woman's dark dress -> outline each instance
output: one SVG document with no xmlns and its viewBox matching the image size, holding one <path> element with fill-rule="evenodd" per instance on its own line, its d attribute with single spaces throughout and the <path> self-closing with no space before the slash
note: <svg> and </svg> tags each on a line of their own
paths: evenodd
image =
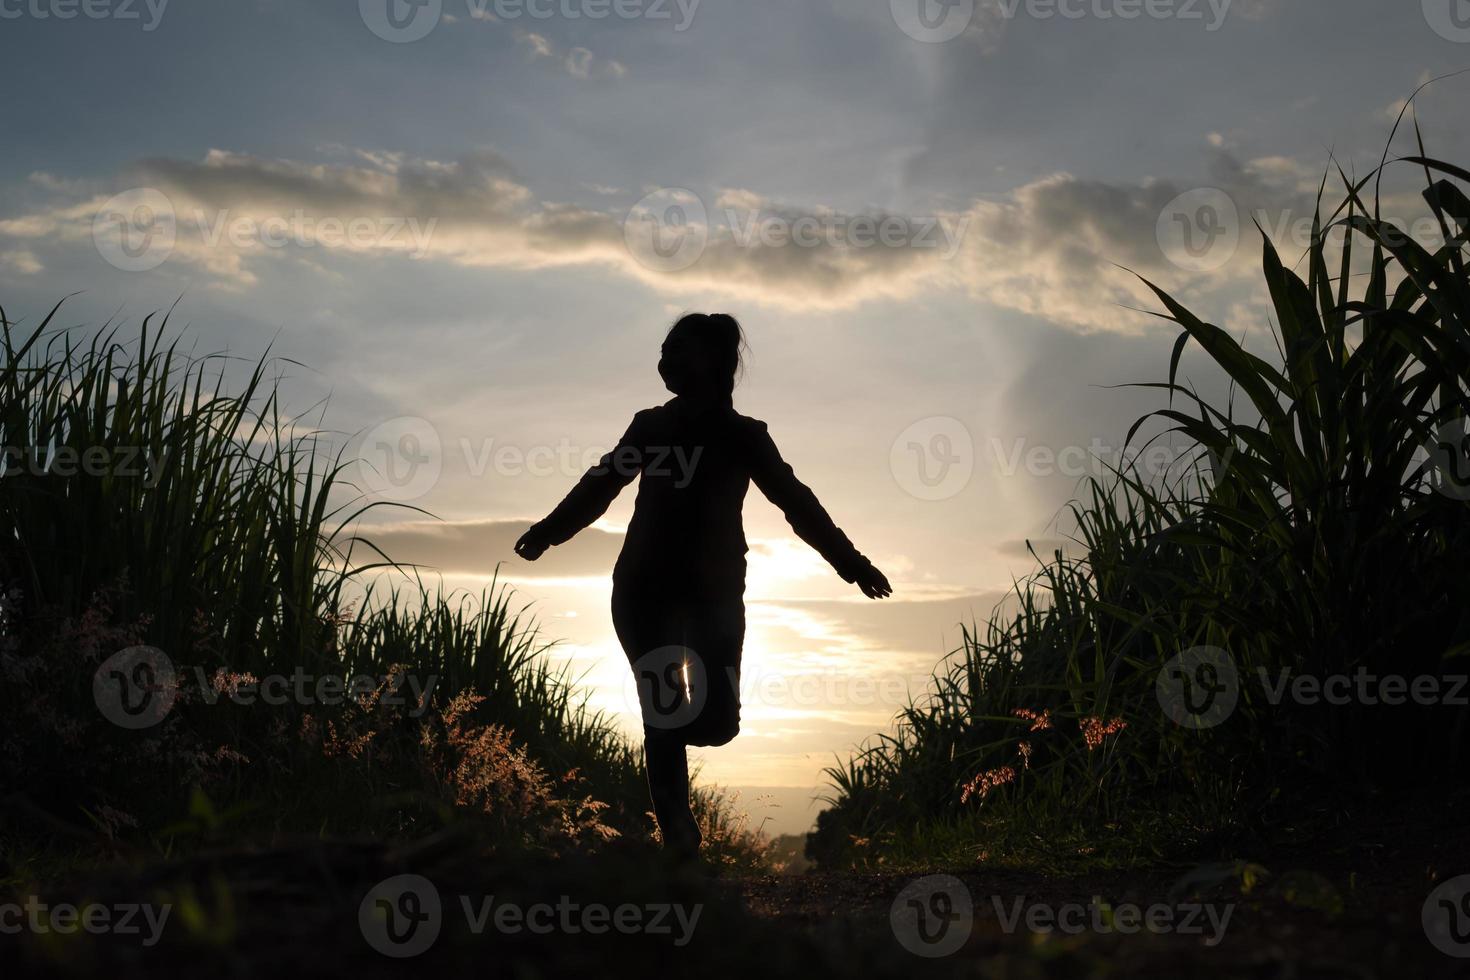
<svg viewBox="0 0 1470 980">
<path fill-rule="evenodd" d="M 612 616 L 618 639 L 635 671 L 643 713 L 651 795 L 665 840 L 698 844 L 698 832 L 688 807 L 687 745 L 723 745 L 739 731 L 739 671 L 744 632 L 744 593 L 747 545 L 743 531 L 742 506 L 751 481 L 783 512 L 796 534 L 820 553 L 845 581 L 852 582 L 867 562 L 780 455 L 763 422 L 736 413 L 729 403 L 697 407 L 678 396 L 664 405 L 637 413 L 617 446 L 591 468 L 553 512 L 534 529 L 550 544 L 562 544 L 597 519 L 635 475 L 640 478 L 635 507 L 613 575 Z M 675 653 L 692 667 L 682 672 L 670 659 Z"/>
</svg>

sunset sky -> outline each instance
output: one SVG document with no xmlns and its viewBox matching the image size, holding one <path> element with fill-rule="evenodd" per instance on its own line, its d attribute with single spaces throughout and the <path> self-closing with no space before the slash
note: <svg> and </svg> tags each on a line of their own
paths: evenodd
<svg viewBox="0 0 1470 980">
<path fill-rule="evenodd" d="M 66 293 L 63 325 L 128 324 L 170 305 L 196 350 L 281 355 L 290 407 L 308 427 L 323 421 L 332 444 L 401 470 L 358 474 L 368 492 L 433 512 L 381 512 L 369 534 L 396 557 L 435 566 L 449 587 L 481 588 L 500 564 L 596 702 L 632 726 L 631 685 L 608 619 L 609 574 L 634 497 L 630 488 L 597 526 L 532 566 L 511 554 L 515 536 L 552 507 L 638 410 L 667 400 L 654 368 L 663 332 L 683 310 L 732 312 L 752 344 L 736 408 L 763 420 L 797 473 L 896 587 L 892 600 L 870 603 L 834 575 L 753 489 L 745 514 L 751 550 L 744 733 L 732 746 L 702 753 L 705 777 L 739 789 L 776 831 L 805 828 L 822 769 L 883 728 L 960 638 L 959 623 L 983 620 L 1010 585 L 1068 530 L 1063 509 L 1097 456 L 1116 461 L 1130 421 L 1159 403 L 1155 393 L 1107 387 L 1163 377 L 1174 331 L 1130 307 L 1157 308 L 1127 268 L 1155 280 L 1234 333 L 1267 345 L 1253 214 L 1293 260 L 1318 182 L 1333 157 L 1359 175 L 1375 165 L 1404 99 L 1425 80 L 1470 66 L 1470 5 L 1461 0 L 953 0 L 542 0 L 193 0 L 186 2 L 0 0 L 0 44 L 9 79 L 0 170 L 0 306 L 31 323 Z M 1463 160 L 1470 141 L 1470 75 L 1437 83 L 1416 103 L 1432 156 Z M 1404 223 L 1419 217 L 1410 181 L 1384 199 Z M 1188 357 L 1202 390 L 1219 392 L 1217 379 Z"/>
</svg>

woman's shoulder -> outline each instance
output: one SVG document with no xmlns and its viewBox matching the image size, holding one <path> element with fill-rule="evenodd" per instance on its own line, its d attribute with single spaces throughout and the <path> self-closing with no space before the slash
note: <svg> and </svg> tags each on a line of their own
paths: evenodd
<svg viewBox="0 0 1470 980">
<path fill-rule="evenodd" d="M 765 432 L 767 429 L 767 423 L 754 417 L 745 415 L 738 413 L 733 413 L 733 423 L 749 431 L 756 432 Z"/>
</svg>

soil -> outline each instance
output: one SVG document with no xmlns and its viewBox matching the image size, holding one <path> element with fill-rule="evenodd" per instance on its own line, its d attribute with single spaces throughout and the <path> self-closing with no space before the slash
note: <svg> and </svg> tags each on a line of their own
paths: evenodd
<svg viewBox="0 0 1470 980">
<path fill-rule="evenodd" d="M 272 976 L 360 977 L 473 971 L 475 977 L 678 975 L 700 977 L 861 976 L 1028 977 L 1311 978 L 1470 977 L 1470 938 L 1443 951 L 1431 942 L 1422 918 L 1431 890 L 1470 871 L 1470 851 L 1456 815 L 1415 816 L 1262 856 L 1245 874 L 1235 863 L 1054 877 L 1012 869 L 934 868 L 922 873 L 831 873 L 716 877 L 664 866 L 652 852 L 627 847 L 590 856 L 499 859 L 471 853 L 452 833 L 398 848 L 378 842 L 297 842 L 264 848 L 221 846 L 178 860 L 123 861 L 18 890 L 0 899 L 117 907 L 130 902 L 168 903 L 173 911 L 158 943 L 146 947 L 137 936 L 3 930 L 16 919 L 0 917 L 0 949 L 7 976 Z M 442 899 L 441 926 L 430 946 L 410 958 L 386 955 L 369 943 L 361 915 L 374 885 L 402 874 L 422 875 Z M 699 909 L 691 928 L 590 929 L 577 926 L 533 934 L 529 929 L 472 928 L 469 910 L 488 900 L 496 907 L 552 905 Z M 1470 901 L 1432 909 L 1470 929 Z"/>
</svg>

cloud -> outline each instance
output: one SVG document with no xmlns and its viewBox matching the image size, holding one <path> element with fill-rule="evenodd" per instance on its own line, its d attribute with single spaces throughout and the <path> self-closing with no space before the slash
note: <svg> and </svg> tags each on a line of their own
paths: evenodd
<svg viewBox="0 0 1470 980">
<path fill-rule="evenodd" d="M 1150 179 L 1134 184 L 1089 180 L 1066 174 L 1043 176 L 994 199 L 918 217 L 881 210 L 852 214 L 820 205 L 789 205 L 743 189 L 726 189 L 704 201 L 685 191 L 656 192 L 633 209 L 539 200 L 500 154 L 481 150 L 450 161 L 413 158 L 404 154 L 356 150 L 345 164 L 278 160 L 213 149 L 202 160 L 150 159 L 137 164 L 126 178 L 166 196 L 179 231 L 170 260 L 193 264 L 236 289 L 255 285 L 265 264 L 316 250 L 361 255 L 393 255 L 470 267 L 539 269 L 592 264 L 615 270 L 672 296 L 718 294 L 792 310 L 842 310 L 876 300 L 906 300 L 947 290 L 1081 330 L 1140 331 L 1148 321 L 1125 306 L 1156 306 L 1147 291 L 1119 266 L 1155 277 L 1186 279 L 1165 258 L 1156 235 L 1161 213 L 1178 194 L 1200 184 Z M 1314 185 L 1309 171 L 1291 159 L 1276 157 L 1241 163 L 1221 149 L 1208 182 L 1240 202 L 1239 222 L 1248 227 L 1249 207 L 1264 201 L 1295 200 Z M 56 190 L 52 205 L 0 222 L 0 233 L 18 239 L 90 242 L 106 192 L 67 202 L 68 190 Z M 702 233 L 702 249 L 690 263 L 666 267 L 652 250 L 674 226 L 660 226 L 644 241 L 642 220 L 680 211 L 697 217 L 676 230 Z M 1208 287 L 1229 280 L 1229 271 L 1190 280 Z"/>
<path fill-rule="evenodd" d="M 900 593 L 879 603 L 860 598 L 853 600 L 759 600 L 761 605 L 779 609 L 788 609 L 831 625 L 839 631 L 837 648 L 850 652 L 857 641 L 864 649 L 884 652 L 910 652 L 924 655 L 918 662 L 927 670 L 957 646 L 961 625 L 983 627 L 993 611 L 1008 598 L 1008 592 L 964 593 L 946 598 L 904 599 Z"/>
<path fill-rule="evenodd" d="M 26 275 L 36 274 L 44 271 L 44 266 L 33 252 L 23 249 L 18 249 L 0 252 L 0 268 Z"/>
<path fill-rule="evenodd" d="M 575 77 L 586 79 L 590 77 L 593 58 L 592 52 L 585 48 L 577 47 L 570 50 L 566 56 L 564 64 L 568 72 Z"/>
<path fill-rule="evenodd" d="M 563 69 L 574 78 L 585 80 L 596 75 L 621 79 L 627 75 L 627 69 L 625 65 L 615 60 L 598 59 L 590 49 L 580 46 L 573 47 L 562 54 L 550 39 L 540 33 L 520 31 L 516 35 L 518 42 L 525 45 L 532 60 L 549 59 L 560 62 Z"/>
<path fill-rule="evenodd" d="M 519 35 L 518 39 L 529 48 L 533 57 L 554 57 L 554 52 L 550 41 L 542 35 L 532 32 L 527 32 Z"/>
<path fill-rule="evenodd" d="M 515 556 L 513 544 L 528 528 L 530 521 L 485 520 L 453 522 L 415 522 L 360 529 L 358 533 L 397 562 L 424 566 L 432 571 L 447 574 L 493 575 L 502 562 L 516 578 L 547 578 L 608 577 L 622 544 L 622 535 L 591 526 L 565 545 L 550 549 L 534 564 Z"/>
</svg>

